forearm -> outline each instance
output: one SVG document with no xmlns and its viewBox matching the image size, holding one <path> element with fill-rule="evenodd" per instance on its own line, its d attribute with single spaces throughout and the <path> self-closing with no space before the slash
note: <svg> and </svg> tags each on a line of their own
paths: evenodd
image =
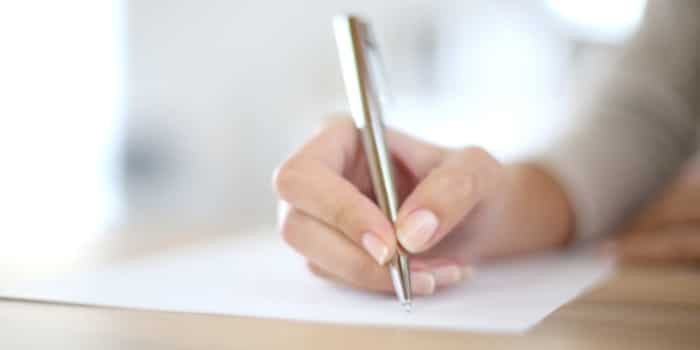
<svg viewBox="0 0 700 350">
<path fill-rule="evenodd" d="M 647 15 L 640 33 L 626 47 L 620 62 L 615 67 L 605 83 L 579 113 L 579 123 L 539 158 L 539 163 L 558 179 L 571 201 L 576 217 L 577 237 L 586 238 L 609 233 L 675 174 L 680 166 L 694 150 L 700 98 L 700 77 L 697 73 L 700 66 L 700 23 L 696 20 L 700 14 L 700 3 L 691 0 L 673 1 L 656 0 L 649 2 Z"/>
</svg>

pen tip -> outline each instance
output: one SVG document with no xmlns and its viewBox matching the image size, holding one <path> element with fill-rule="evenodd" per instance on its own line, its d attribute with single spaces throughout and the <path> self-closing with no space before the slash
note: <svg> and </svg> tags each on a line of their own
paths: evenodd
<svg viewBox="0 0 700 350">
<path fill-rule="evenodd" d="M 410 313 L 412 309 L 412 303 L 408 302 L 406 302 L 402 304 L 405 312 Z"/>
</svg>

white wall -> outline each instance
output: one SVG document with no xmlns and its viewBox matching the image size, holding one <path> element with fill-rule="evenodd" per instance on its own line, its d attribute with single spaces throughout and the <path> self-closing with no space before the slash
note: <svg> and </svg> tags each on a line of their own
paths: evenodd
<svg viewBox="0 0 700 350">
<path fill-rule="evenodd" d="M 355 11 L 372 19 L 394 72 L 394 84 L 410 90 L 419 85 L 415 77 L 425 73 L 419 71 L 423 41 L 429 40 L 431 19 L 437 10 L 429 2 L 409 1 L 310 1 L 302 2 L 266 1 L 182 1 L 151 0 L 129 2 L 128 19 L 129 58 L 128 93 L 130 141 L 142 145 L 135 153 L 157 152 L 140 156 L 158 163 L 130 187 L 128 200 L 132 221 L 153 220 L 155 215 L 177 221 L 201 220 L 230 221 L 241 223 L 269 222 L 273 216 L 273 201 L 270 186 L 272 169 L 292 147 L 310 134 L 324 115 L 335 110 L 346 110 L 331 27 L 331 16 L 344 10 Z"/>
<path fill-rule="evenodd" d="M 183 1 L 152 0 L 128 2 L 128 138 L 130 146 L 127 179 L 129 218 L 130 222 L 223 223 L 234 228 L 274 221 L 274 199 L 269 185 L 272 169 L 291 149 L 309 135 L 327 112 L 346 109 L 330 22 L 332 15 L 342 11 L 357 12 L 371 19 L 383 51 L 396 104 L 387 122 L 419 136 L 449 146 L 479 144 L 505 160 L 520 158 L 541 147 L 567 123 L 569 98 L 582 48 L 545 6 L 545 2 L 509 0 L 491 1 L 481 0 L 444 2 L 424 1 L 249 1 Z M 594 66 L 605 66 L 605 59 Z"/>
</svg>

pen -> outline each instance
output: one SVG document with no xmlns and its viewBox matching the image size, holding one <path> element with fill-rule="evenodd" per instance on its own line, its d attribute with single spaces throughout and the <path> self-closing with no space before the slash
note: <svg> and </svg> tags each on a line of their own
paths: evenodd
<svg viewBox="0 0 700 350">
<path fill-rule="evenodd" d="M 368 24 L 355 16 L 349 15 L 339 15 L 334 18 L 333 23 L 343 78 L 352 116 L 361 138 L 368 163 L 373 187 L 378 205 L 390 221 L 395 225 L 398 206 L 394 183 L 392 162 L 384 141 L 380 88 L 378 78 L 380 65 L 377 47 L 370 32 Z M 408 254 L 398 241 L 396 253 L 390 260 L 388 266 L 392 282 L 397 298 L 406 311 L 410 311 L 412 306 L 412 297 Z"/>
</svg>

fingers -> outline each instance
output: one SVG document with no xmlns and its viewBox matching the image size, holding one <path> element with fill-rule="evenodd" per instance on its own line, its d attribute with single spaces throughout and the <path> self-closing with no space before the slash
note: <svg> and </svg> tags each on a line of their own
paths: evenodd
<svg viewBox="0 0 700 350">
<path fill-rule="evenodd" d="M 351 242 L 340 233 L 323 223 L 314 219 L 298 210 L 290 209 L 282 225 L 282 232 L 284 240 L 291 246 L 310 261 L 323 276 L 333 276 L 333 279 L 354 287 L 379 292 L 393 292 L 393 288 L 387 268 L 376 264 L 369 255 Z M 435 278 L 430 273 L 417 273 L 413 276 L 413 291 L 417 294 L 432 294 L 436 286 Z"/>
<path fill-rule="evenodd" d="M 501 165 L 485 151 L 475 148 L 469 148 L 456 152 L 447 158 L 437 167 L 431 171 L 427 175 L 418 185 L 401 206 L 397 220 L 397 236 L 403 247 L 411 252 L 416 253 L 424 251 L 435 245 L 484 199 L 489 197 L 494 190 L 503 182 L 503 171 Z"/>
<path fill-rule="evenodd" d="M 437 288 L 446 288 L 455 285 L 472 277 L 474 271 L 469 267 L 462 267 L 452 264 L 436 266 L 430 270 L 418 269 L 412 269 L 412 280 L 413 285 L 419 285 L 418 280 L 426 280 L 425 273 L 429 273 L 434 278 L 435 284 L 435 290 L 422 292 L 415 292 L 414 286 L 414 293 L 418 295 L 428 295 L 433 293 Z M 358 287 L 341 279 L 317 265 L 311 262 L 307 261 L 307 268 L 316 276 L 330 281 L 336 283 L 353 287 Z M 394 294 L 393 290 L 389 291 L 380 291 L 386 294 Z"/>
<path fill-rule="evenodd" d="M 416 178 L 422 178 L 426 176 L 429 171 L 437 166 L 442 160 L 447 152 L 445 148 L 435 146 L 428 143 L 424 142 L 392 129 L 386 130 L 386 139 L 387 145 L 392 155 L 400 161 L 411 173 Z"/>
<path fill-rule="evenodd" d="M 299 169 L 288 166 L 278 174 L 277 188 L 280 196 L 292 206 L 322 221 L 328 225 L 337 229 L 358 245 L 363 246 L 375 259 L 379 264 L 383 264 L 394 254 L 395 244 L 393 228 L 388 220 L 375 204 L 367 197 L 362 194 L 353 185 L 343 178 L 321 166 L 312 163 L 307 165 L 293 165 Z"/>
<path fill-rule="evenodd" d="M 371 192 L 368 169 L 357 132 L 350 119 L 332 122 L 285 162 L 275 174 L 274 186 L 284 204 L 280 208 L 283 237 L 287 243 L 308 259 L 311 271 L 319 276 L 358 288 L 390 293 L 394 292 L 388 270 L 375 262 L 385 263 L 395 254 L 396 238 L 392 224 L 366 193 Z M 459 220 L 446 209 L 458 200 L 431 199 L 429 195 L 440 182 L 441 174 L 446 174 L 450 184 L 458 184 L 464 173 L 470 173 L 469 169 L 463 169 L 465 162 L 472 162 L 482 171 L 487 168 L 474 150 L 456 154 L 453 161 L 441 162 L 448 151 L 413 139 L 396 131 L 387 131 L 387 143 L 392 155 L 398 162 L 398 185 L 402 194 L 414 186 L 416 179 L 428 176 L 429 181 L 411 196 L 415 209 L 424 204 L 443 221 L 440 229 L 448 230 Z M 432 294 L 437 287 L 448 286 L 461 281 L 470 274 L 470 270 L 462 268 L 456 260 L 433 259 L 413 259 L 412 285 L 415 294 Z M 472 192 L 456 191 L 463 197 L 472 198 L 471 194 L 480 194 L 482 185 L 487 189 L 488 182 L 480 180 L 480 175 L 471 177 L 474 183 Z M 472 203 L 461 208 L 462 217 L 478 200 L 475 196 Z M 437 171 L 431 172 L 438 164 L 442 164 Z"/>
<path fill-rule="evenodd" d="M 473 267 L 468 265 L 464 266 L 459 264 L 456 260 L 443 257 L 433 258 L 414 258 L 411 261 L 411 270 L 413 274 L 420 272 L 426 272 L 431 274 L 435 279 L 436 285 L 438 288 L 447 287 L 458 284 L 472 277 L 474 272 Z"/>
<path fill-rule="evenodd" d="M 358 187 L 344 178 L 342 172 L 349 163 L 354 163 L 357 151 L 357 133 L 351 123 L 344 121 L 334 123 L 315 137 L 280 167 L 275 176 L 275 188 L 281 198 L 292 206 L 336 229 L 346 235 L 352 242 L 363 247 L 380 264 L 384 264 L 394 253 L 396 246 L 393 226 L 371 199 L 364 195 Z"/>
<path fill-rule="evenodd" d="M 651 231 L 645 232 L 639 231 L 625 235 L 620 239 L 612 243 L 608 243 L 605 249 L 611 254 L 624 261 L 645 262 L 696 262 L 700 261 L 700 226 L 689 224 L 675 226 L 662 228 L 658 231 Z"/>
</svg>

